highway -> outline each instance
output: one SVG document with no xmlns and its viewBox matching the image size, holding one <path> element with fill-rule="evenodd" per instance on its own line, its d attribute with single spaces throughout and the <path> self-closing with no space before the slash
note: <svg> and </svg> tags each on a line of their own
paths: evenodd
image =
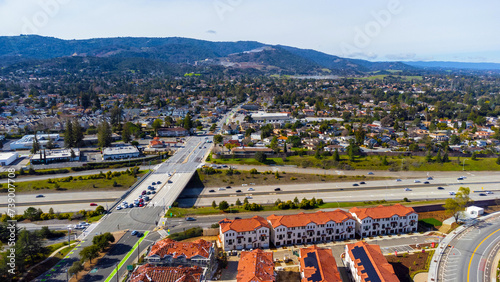
<svg viewBox="0 0 500 282">
<path fill-rule="evenodd" d="M 441 260 L 437 281 L 463 282 L 496 281 L 495 277 L 490 275 L 492 271 L 496 273 L 497 266 L 492 264 L 493 258 L 497 253 L 500 242 L 500 214 L 484 221 L 480 221 L 473 226 L 464 231 L 450 242 Z"/>
</svg>

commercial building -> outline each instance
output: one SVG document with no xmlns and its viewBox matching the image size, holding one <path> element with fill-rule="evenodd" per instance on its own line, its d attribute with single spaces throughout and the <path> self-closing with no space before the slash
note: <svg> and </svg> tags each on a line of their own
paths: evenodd
<svg viewBox="0 0 500 282">
<path fill-rule="evenodd" d="M 269 239 L 270 229 L 266 220 L 258 215 L 251 218 L 230 220 L 232 219 L 224 219 L 218 222 L 220 226 L 219 235 L 219 239 L 222 244 L 224 251 L 235 250 L 258 248 L 269 248 Z"/>
<path fill-rule="evenodd" d="M 355 207 L 350 209 L 349 212 L 353 215 L 356 220 L 356 231 L 361 237 L 403 233 L 410 232 L 415 232 L 417 229 L 418 215 L 413 208 L 403 206 L 400 204 L 396 204 L 391 206 L 381 206 L 370 208 L 359 208 Z"/>
<path fill-rule="evenodd" d="M 266 218 L 272 227 L 271 232 L 271 242 L 276 246 L 311 243 L 318 242 L 325 242 L 337 240 L 351 239 L 354 238 L 356 221 L 350 213 L 337 209 L 338 210 L 327 212 L 320 211 L 313 213 L 301 213 L 293 215 L 281 215 L 283 216 L 272 215 Z"/>
<path fill-rule="evenodd" d="M 44 163 L 45 164 L 59 162 L 80 161 L 80 150 L 76 148 L 70 149 L 63 149 L 45 150 L 41 150 L 40 153 L 34 154 L 31 158 L 31 163 L 36 164 Z"/>
<path fill-rule="evenodd" d="M 399 280 L 396 275 L 392 266 L 386 260 L 381 251 L 380 246 L 376 245 L 370 245 L 363 241 L 360 241 L 354 244 L 345 244 L 344 263 L 350 273 L 352 280 L 357 282 L 380 281 L 394 282 Z"/>
<path fill-rule="evenodd" d="M 33 148 L 33 144 L 35 139 L 35 135 L 25 135 L 20 139 L 15 141 L 10 144 L 10 149 L 13 150 L 29 150 Z M 36 134 L 36 139 L 40 145 L 41 148 L 45 148 L 50 139 L 53 143 L 60 140 L 60 138 L 59 134 Z"/>
<path fill-rule="evenodd" d="M 140 156 L 140 153 L 138 149 L 134 146 L 124 146 L 120 147 L 112 147 L 104 148 L 103 153 L 103 160 L 113 160 L 122 159 L 135 158 Z"/>
<path fill-rule="evenodd" d="M 251 114 L 251 118 L 252 118 L 254 122 L 261 123 L 285 123 L 290 121 L 291 120 L 288 113 L 273 113 L 257 112 L 259 113 L 255 113 Z"/>
<path fill-rule="evenodd" d="M 316 246 L 312 246 L 312 247 L 300 249 L 300 256 L 299 261 L 301 278 L 301 282 L 342 282 L 335 260 L 333 256 L 332 250 L 328 248 L 319 248 Z"/>
<path fill-rule="evenodd" d="M 237 282 L 253 282 L 257 281 L 262 282 L 272 282 L 276 281 L 276 276 L 274 270 L 273 256 L 273 252 L 265 252 L 260 249 L 256 249 L 252 251 L 245 251 L 241 252 L 241 256 L 238 265 L 238 272 L 236 278 Z"/>
<path fill-rule="evenodd" d="M 174 137 L 185 136 L 189 135 L 189 131 L 181 127 L 172 127 L 168 128 L 159 128 L 157 131 L 157 135 L 161 137 Z"/>
<path fill-rule="evenodd" d="M 176 266 L 180 265 L 187 266 L 198 266 L 204 269 L 205 273 L 212 273 L 216 258 L 213 243 L 201 239 L 193 242 L 178 242 L 168 238 L 156 242 L 151 248 L 145 259 L 148 263 L 157 265 L 170 266 Z"/>
<path fill-rule="evenodd" d="M 7 166 L 11 164 L 19 158 L 19 153 L 15 152 L 3 152 L 5 153 L 0 153 L 0 166 Z"/>
<path fill-rule="evenodd" d="M 203 270 L 199 267 L 196 266 L 192 267 L 185 267 L 181 266 L 177 267 L 159 266 L 154 266 L 149 264 L 145 264 L 137 267 L 134 271 L 129 277 L 128 282 L 178 282 L 182 281 L 197 282 L 201 282 L 206 281 L 202 274 Z"/>
</svg>

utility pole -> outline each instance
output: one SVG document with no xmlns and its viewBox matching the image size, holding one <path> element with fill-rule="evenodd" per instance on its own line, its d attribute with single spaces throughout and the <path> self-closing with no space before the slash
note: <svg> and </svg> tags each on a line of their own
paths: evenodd
<svg viewBox="0 0 500 282">
<path fill-rule="evenodd" d="M 118 267 L 118 263 L 115 263 L 116 273 L 116 282 L 119 282 Z"/>
</svg>

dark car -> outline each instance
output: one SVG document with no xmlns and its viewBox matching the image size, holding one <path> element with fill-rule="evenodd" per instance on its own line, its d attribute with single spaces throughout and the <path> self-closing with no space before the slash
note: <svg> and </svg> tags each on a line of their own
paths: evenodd
<svg viewBox="0 0 500 282">
<path fill-rule="evenodd" d="M 154 191 L 151 191 L 151 194 L 156 194 L 156 191 L 152 190 Z"/>
<path fill-rule="evenodd" d="M 275 188 L 274 191 L 281 191 L 281 189 L 279 188 Z"/>
<path fill-rule="evenodd" d="M 210 193 L 215 192 L 215 190 L 209 190 Z"/>
<path fill-rule="evenodd" d="M 487 196 L 487 194 L 485 193 L 480 193 L 479 196 Z"/>
<path fill-rule="evenodd" d="M 152 182 L 152 185 L 156 185 L 156 182 Z"/>
<path fill-rule="evenodd" d="M 235 217 L 235 219 L 241 219 L 241 217 Z"/>
<path fill-rule="evenodd" d="M 138 234 L 139 232 L 135 230 L 134 229 L 131 233 L 132 236 L 133 234 L 133 236 Z"/>
<path fill-rule="evenodd" d="M 144 195 L 148 192 L 145 190 L 144 190 L 142 191 L 142 195 Z"/>
<path fill-rule="evenodd" d="M 143 236 L 143 233 L 139 232 L 137 233 L 137 237 L 139 237 L 139 238 Z"/>
<path fill-rule="evenodd" d="M 437 187 L 438 190 L 444 190 L 446 188 L 442 187 Z"/>
<path fill-rule="evenodd" d="M 355 183 L 353 184 L 351 185 L 353 186 L 359 186 L 359 184 Z"/>
<path fill-rule="evenodd" d="M 185 220 L 188 221 L 196 221 L 196 219 L 192 217 L 186 217 Z"/>
<path fill-rule="evenodd" d="M 426 181 L 425 180 L 424 184 L 430 184 L 430 182 Z"/>
<path fill-rule="evenodd" d="M 46 196 L 39 194 L 41 195 L 37 195 L 36 198 L 42 198 Z"/>
<path fill-rule="evenodd" d="M 151 195 L 151 192 L 149 191 L 147 191 L 146 195 Z"/>
<path fill-rule="evenodd" d="M 157 183 L 158 185 L 162 183 L 161 181 L 157 181 Z"/>
<path fill-rule="evenodd" d="M 235 192 L 239 193 L 243 192 L 241 190 L 236 190 Z"/>
<path fill-rule="evenodd" d="M 365 182 L 361 182 L 358 184 L 367 184 Z"/>
<path fill-rule="evenodd" d="M 231 189 L 233 187 L 229 186 L 226 186 L 226 189 Z"/>
</svg>

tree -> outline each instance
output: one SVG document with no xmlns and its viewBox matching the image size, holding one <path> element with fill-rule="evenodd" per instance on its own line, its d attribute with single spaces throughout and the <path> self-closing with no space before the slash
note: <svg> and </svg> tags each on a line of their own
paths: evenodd
<svg viewBox="0 0 500 282">
<path fill-rule="evenodd" d="M 88 260 L 92 263 L 92 259 L 97 258 L 99 253 L 99 247 L 96 245 L 92 245 L 82 249 L 80 252 L 81 262 L 86 262 L 84 261 Z"/>
<path fill-rule="evenodd" d="M 213 138 L 215 144 L 222 144 L 223 140 L 223 136 L 221 135 L 215 135 Z"/>
<path fill-rule="evenodd" d="M 455 219 L 456 222 L 459 218 L 460 213 L 462 210 L 456 199 L 448 198 L 443 206 L 447 214 L 452 215 Z"/>
<path fill-rule="evenodd" d="M 77 275 L 82 269 L 83 271 L 83 266 L 80 261 L 75 261 L 69 269 L 68 272 L 70 276 Z"/>
<path fill-rule="evenodd" d="M 183 126 L 185 129 L 189 131 L 193 126 L 193 123 L 191 119 L 191 115 L 188 113 L 187 113 L 183 120 Z"/>
<path fill-rule="evenodd" d="M 73 127 L 73 123 L 69 120 L 67 120 L 64 135 L 64 143 L 66 148 L 69 148 L 74 147 L 74 142 Z"/>
<path fill-rule="evenodd" d="M 443 154 L 442 162 L 444 163 L 449 162 L 449 157 L 448 152 L 445 152 L 444 156 Z"/>
<path fill-rule="evenodd" d="M 278 144 L 278 140 L 277 136 L 274 136 L 271 141 L 270 144 L 270 148 L 273 149 L 274 152 L 277 153 L 280 151 Z"/>
<path fill-rule="evenodd" d="M 20 258 L 29 258 L 29 260 L 27 259 L 28 264 L 32 264 L 37 256 L 45 251 L 45 249 L 42 244 L 42 239 L 37 232 L 30 232 L 23 228 L 19 233 L 16 243 L 16 250 L 18 247 L 21 255 Z"/>
<path fill-rule="evenodd" d="M 212 203 L 212 206 L 213 208 L 217 208 L 217 203 L 216 205 L 215 199 Z"/>
<path fill-rule="evenodd" d="M 225 211 L 226 210 L 229 208 L 229 205 L 227 201 L 221 201 L 218 206 L 219 210 Z"/>
<path fill-rule="evenodd" d="M 339 153 L 337 147 L 334 152 L 333 159 L 335 161 L 339 162 L 340 160 L 340 158 Z"/>
<path fill-rule="evenodd" d="M 413 152 L 417 152 L 419 149 L 419 148 L 418 144 L 414 143 L 413 143 L 409 145 L 409 150 Z"/>
<path fill-rule="evenodd" d="M 106 233 L 99 235 L 95 236 L 92 241 L 95 246 L 97 246 L 100 251 L 102 251 L 106 249 L 109 246 L 110 242 L 114 242 L 115 241 L 114 237 L 110 232 L 106 232 Z"/>
<path fill-rule="evenodd" d="M 243 204 L 244 202 L 244 206 L 245 205 L 249 204 L 248 198 L 245 198 Z"/>
<path fill-rule="evenodd" d="M 48 142 L 47 142 L 45 147 L 50 150 L 50 149 L 54 149 L 55 148 L 55 144 L 51 138 L 49 136 L 49 138 Z"/>
<path fill-rule="evenodd" d="M 438 152 L 436 156 L 436 162 L 441 163 L 443 162 L 441 155 L 441 150 L 438 150 Z"/>
<path fill-rule="evenodd" d="M 84 137 L 83 129 L 77 119 L 73 120 L 73 124 L 72 126 L 73 130 L 72 132 L 73 146 L 78 148 L 82 146 Z"/>
<path fill-rule="evenodd" d="M 116 105 L 115 106 L 110 112 L 111 124 L 111 125 L 115 126 L 119 126 L 121 124 L 122 118 L 122 109 Z"/>
<path fill-rule="evenodd" d="M 40 149 L 40 144 L 36 136 L 36 133 L 33 140 L 33 142 L 31 152 L 32 154 L 36 154 Z"/>
<path fill-rule="evenodd" d="M 428 151 L 425 158 L 426 160 L 426 162 L 432 162 L 432 155 L 430 150 L 428 150 Z"/>
<path fill-rule="evenodd" d="M 240 200 L 238 199 L 240 198 L 238 198 L 235 203 L 236 206 L 241 206 L 242 204 Z"/>
<path fill-rule="evenodd" d="M 112 133 L 111 128 L 108 122 L 106 121 L 102 121 L 104 122 L 100 123 L 97 129 L 98 131 L 97 135 L 98 141 L 98 147 L 105 148 L 103 147 L 108 147 L 111 145 L 112 139 Z"/>
<path fill-rule="evenodd" d="M 31 221 L 35 221 L 40 219 L 40 215 L 42 214 L 42 211 L 33 207 L 30 207 L 24 211 L 24 218 L 29 220 Z"/>
<path fill-rule="evenodd" d="M 161 119 L 157 119 L 152 123 L 152 127 L 156 135 L 158 133 L 158 129 L 162 126 L 162 121 Z"/>
<path fill-rule="evenodd" d="M 471 159 L 471 160 L 476 161 L 477 159 L 477 152 L 473 152 Z"/>
<path fill-rule="evenodd" d="M 260 152 L 262 151 L 257 151 L 256 153 L 255 151 L 254 157 L 257 161 L 261 163 L 265 163 L 267 158 L 265 154 L 266 153 Z"/>
<path fill-rule="evenodd" d="M 496 164 L 499 165 L 500 165 L 500 155 L 498 158 L 497 156 Z"/>
</svg>

